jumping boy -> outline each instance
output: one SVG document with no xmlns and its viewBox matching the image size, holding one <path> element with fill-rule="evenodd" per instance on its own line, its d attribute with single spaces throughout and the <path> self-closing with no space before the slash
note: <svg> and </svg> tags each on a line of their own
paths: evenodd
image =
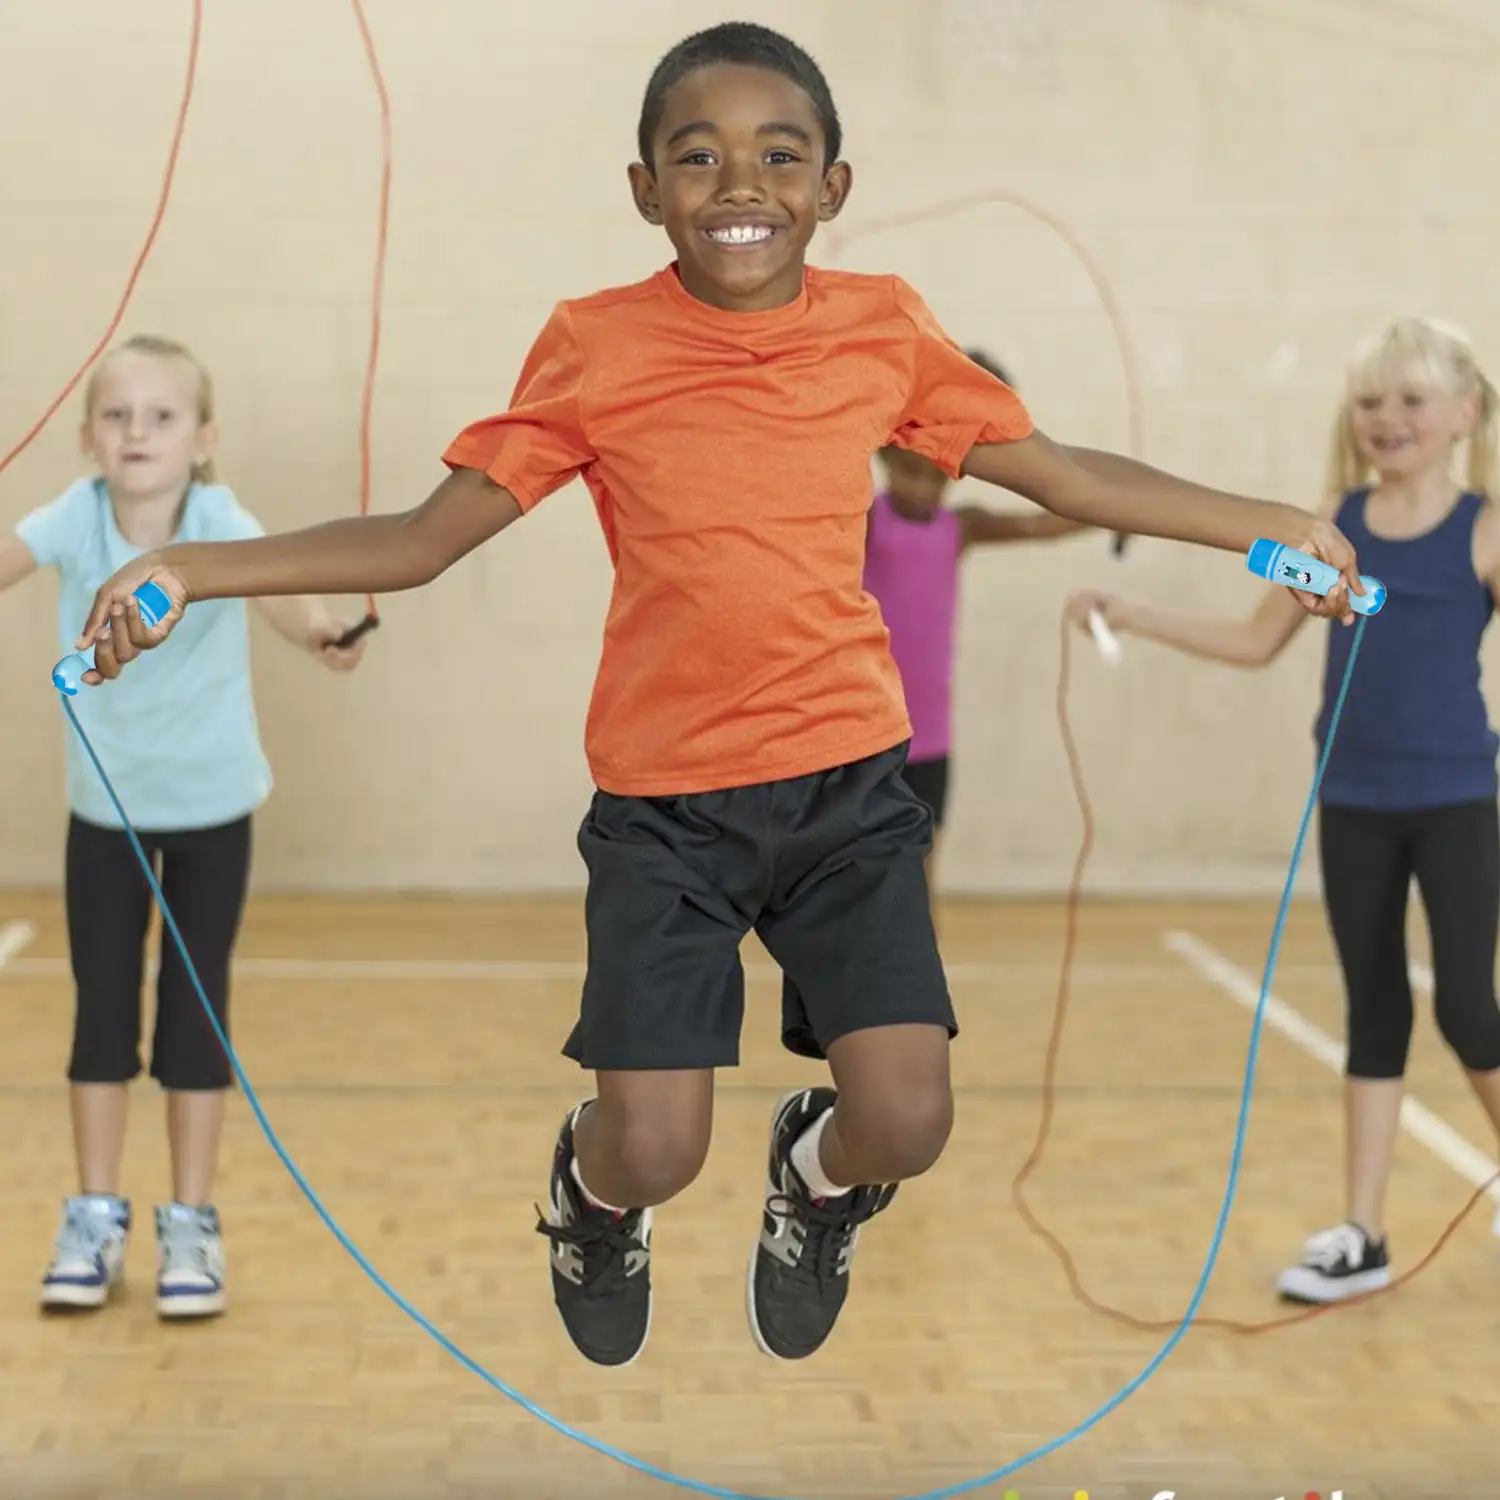
<svg viewBox="0 0 1500 1500">
<path fill-rule="evenodd" d="M 1330 561 L 1344 580 L 1329 597 L 1297 596 L 1310 612 L 1347 617 L 1357 560 L 1338 530 L 1300 510 L 1202 489 L 1121 457 L 1058 445 L 1036 431 L 1019 398 L 948 339 L 918 295 L 897 278 L 820 270 L 804 260 L 817 225 L 841 212 L 852 188 L 837 114 L 822 71 L 796 44 L 762 26 L 732 23 L 694 34 L 664 56 L 646 90 L 630 183 L 638 215 L 667 234 L 675 262 L 642 282 L 559 304 L 526 359 L 509 410 L 466 428 L 444 454 L 452 473 L 413 511 L 342 520 L 268 539 L 170 546 L 123 569 L 101 589 L 80 640 L 97 644 L 97 682 L 166 638 L 191 601 L 224 596 L 385 593 L 424 585 L 577 476 L 592 493 L 616 572 L 585 740 L 597 790 L 578 837 L 587 872 L 588 971 L 567 1055 L 596 1074 L 596 1096 L 568 1112 L 557 1140 L 546 1217 L 555 1300 L 574 1343 L 592 1361 L 623 1366 L 642 1351 L 650 1324 L 652 1211 L 695 1179 L 709 1145 L 715 1069 L 736 1064 L 743 1009 L 740 941 L 753 928 L 799 992 L 835 1086 L 797 1090 L 774 1107 L 762 1218 L 748 1273 L 749 1324 L 766 1353 L 793 1360 L 819 1349 L 841 1312 L 859 1228 L 941 1155 L 952 1125 L 949 1044 L 957 1029 L 930 917 L 923 867 L 933 818 L 900 778 L 911 728 L 878 607 L 862 586 L 872 454 L 890 444 L 1094 526 L 1242 552 L 1264 535 Z M 167 590 L 174 608 L 148 630 L 130 596 L 148 578 Z M 505 642 L 491 642 L 493 671 L 503 670 Z"/>
</svg>

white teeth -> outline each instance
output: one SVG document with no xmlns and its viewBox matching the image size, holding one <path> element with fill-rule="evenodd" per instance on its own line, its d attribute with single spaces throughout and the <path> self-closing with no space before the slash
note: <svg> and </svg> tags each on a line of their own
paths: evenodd
<svg viewBox="0 0 1500 1500">
<path fill-rule="evenodd" d="M 739 225 L 709 230 L 709 237 L 720 243 L 735 244 L 747 244 L 761 242 L 770 238 L 773 232 L 769 227 L 756 225 Z"/>
</svg>

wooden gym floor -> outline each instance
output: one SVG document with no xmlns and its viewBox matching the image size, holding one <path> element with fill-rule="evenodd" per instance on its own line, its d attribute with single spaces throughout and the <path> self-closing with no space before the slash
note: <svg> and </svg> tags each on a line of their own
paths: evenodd
<svg viewBox="0 0 1500 1500">
<path fill-rule="evenodd" d="M 655 1328 L 646 1355 L 623 1373 L 593 1369 L 567 1346 L 550 1303 L 544 1243 L 532 1229 L 557 1122 L 585 1081 L 557 1052 L 574 1014 L 583 947 L 577 902 L 261 898 L 253 902 L 241 948 L 235 1000 L 237 1046 L 275 1127 L 333 1213 L 391 1281 L 483 1364 L 571 1424 L 693 1478 L 762 1495 L 906 1496 L 993 1469 L 1078 1423 L 1146 1365 L 1165 1337 L 1122 1329 L 1078 1305 L 1053 1257 L 1016 1216 L 1009 1185 L 1032 1142 L 1062 934 L 1061 907 L 1043 903 L 950 905 L 943 940 L 964 1030 L 954 1053 L 959 1122 L 946 1158 L 865 1235 L 843 1324 L 823 1355 L 798 1368 L 773 1365 L 753 1348 L 742 1307 L 745 1258 L 756 1225 L 767 1114 L 778 1091 L 820 1072 L 779 1052 L 775 977 L 755 952 L 742 1067 L 722 1076 L 713 1153 L 701 1181 L 657 1219 Z M 457 1365 L 375 1290 L 314 1214 L 267 1145 L 242 1098 L 233 1103 L 220 1194 L 230 1260 L 231 1311 L 218 1325 L 163 1328 L 153 1318 L 150 1208 L 166 1182 L 160 1107 L 151 1084 L 138 1088 L 126 1179 L 139 1216 L 125 1296 L 100 1315 L 54 1322 L 36 1312 L 35 1291 L 72 1170 L 60 1073 L 71 1016 L 63 924 L 55 895 L 0 894 L 0 1126 L 7 1147 L 0 1263 L 0 1493 L 5 1499 L 400 1500 L 664 1495 L 674 1492 L 558 1436 Z M 1386 1300 L 1259 1337 L 1194 1331 L 1146 1386 L 1085 1437 L 983 1494 L 1208 1497 L 1500 1495 L 1500 1254 L 1483 1204 L 1427 1272 Z M 1248 1033 L 1273 908 L 1256 904 L 1087 907 L 1053 1138 L 1030 1201 L 1070 1246 L 1092 1293 L 1145 1317 L 1178 1318 L 1198 1277 L 1223 1192 Z M 1282 1029 L 1266 1032 L 1242 1186 L 1205 1312 L 1246 1320 L 1276 1316 L 1271 1281 L 1308 1232 L 1338 1217 L 1340 1144 L 1338 984 L 1317 908 L 1294 913 L 1276 986 Z M 1423 1010 L 1411 1079 L 1418 1108 L 1399 1144 L 1389 1220 L 1402 1265 L 1415 1261 L 1467 1199 L 1494 1146 Z"/>
</svg>

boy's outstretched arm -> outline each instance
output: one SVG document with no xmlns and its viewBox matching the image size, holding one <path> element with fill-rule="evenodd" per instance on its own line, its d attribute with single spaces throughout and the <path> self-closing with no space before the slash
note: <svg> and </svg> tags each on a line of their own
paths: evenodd
<svg viewBox="0 0 1500 1500">
<path fill-rule="evenodd" d="M 1317 557 L 1340 571 L 1342 581 L 1325 597 L 1298 592 L 1297 601 L 1310 613 L 1353 620 L 1347 591 L 1362 593 L 1353 546 L 1330 522 L 1292 506 L 1246 498 L 1197 485 L 1122 456 L 1087 449 L 1064 447 L 1038 432 L 1013 443 L 975 445 L 964 462 L 963 473 L 1017 492 L 1058 515 L 1117 532 L 1162 537 L 1230 551 L 1246 552 L 1262 536 Z"/>
<path fill-rule="evenodd" d="M 84 675 L 88 683 L 117 677 L 121 666 L 165 640 L 187 606 L 195 600 L 305 594 L 354 595 L 397 592 L 427 584 L 469 552 L 511 524 L 523 513 L 512 495 L 478 470 L 460 469 L 445 478 L 422 505 L 403 513 L 342 519 L 295 532 L 231 542 L 176 544 L 133 560 L 102 585 L 78 640 L 78 650 L 95 644 L 96 671 Z M 172 601 L 172 609 L 156 627 L 145 626 L 133 595 L 147 580 L 158 584 Z"/>
</svg>

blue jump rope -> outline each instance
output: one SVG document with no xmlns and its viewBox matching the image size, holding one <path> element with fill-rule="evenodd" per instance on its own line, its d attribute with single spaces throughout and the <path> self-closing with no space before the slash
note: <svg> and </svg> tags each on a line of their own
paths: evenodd
<svg viewBox="0 0 1500 1500">
<path fill-rule="evenodd" d="M 144 873 L 168 931 L 254 1115 L 271 1148 L 327 1228 L 378 1289 L 463 1367 L 554 1431 L 592 1451 L 668 1485 L 723 1500 L 762 1500 L 757 1497 L 673 1473 L 575 1428 L 536 1404 L 471 1357 L 402 1295 L 377 1270 L 330 1213 L 277 1136 L 207 996 L 145 852 L 72 706 L 84 673 L 94 666 L 93 647 L 60 661 L 52 675 L 66 713 L 106 791 Z M 1362 578 L 1367 594 L 1348 596 L 1360 620 L 1294 846 L 1291 864 L 1277 913 L 1251 1035 L 1227 1183 L 1205 1264 L 1180 1324 L 1139 1374 L 1075 1427 L 1006 1464 L 980 1476 L 907 1498 L 911 1500 L 944 1500 L 988 1487 L 1074 1442 L 1122 1404 L 1151 1378 L 1189 1331 L 1207 1291 L 1217 1261 L 1238 1184 L 1264 1016 L 1306 837 L 1367 621 L 1385 603 L 1385 589 L 1376 579 Z M 1338 572 L 1322 562 L 1263 539 L 1250 550 L 1246 566 L 1259 577 L 1325 596 L 1338 580 Z M 147 626 L 155 625 L 170 610 L 170 600 L 158 586 L 147 582 L 135 596 Z"/>
</svg>

